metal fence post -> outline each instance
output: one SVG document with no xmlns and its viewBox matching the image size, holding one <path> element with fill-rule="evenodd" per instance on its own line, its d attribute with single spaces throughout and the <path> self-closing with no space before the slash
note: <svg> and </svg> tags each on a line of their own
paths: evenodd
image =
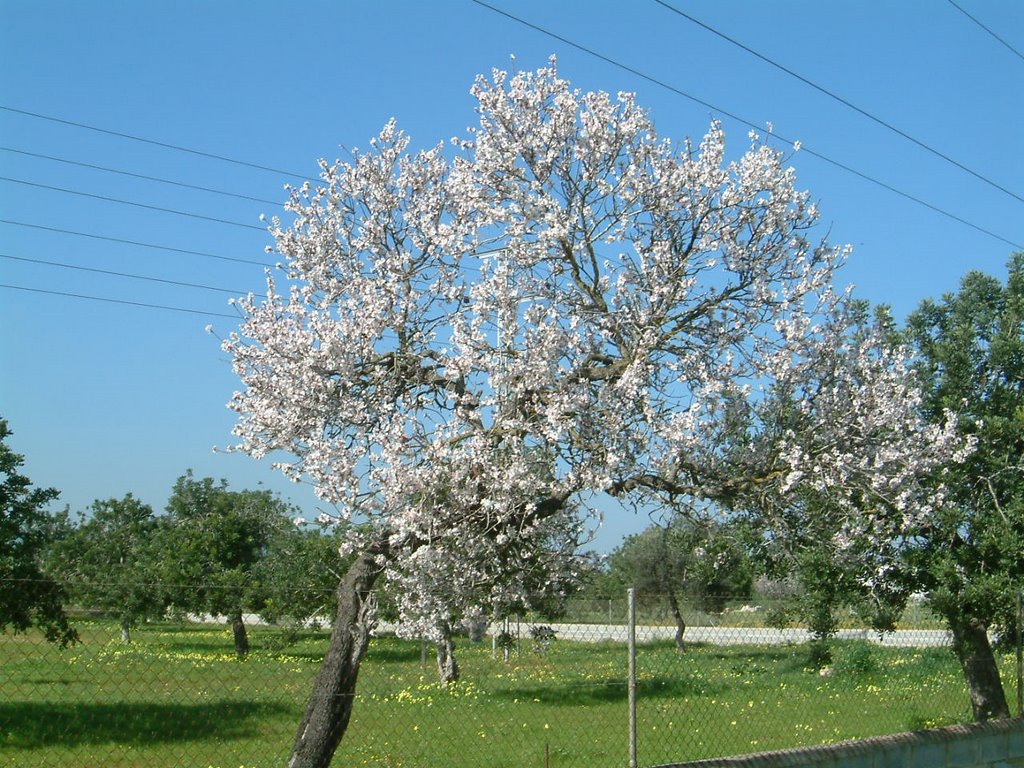
<svg viewBox="0 0 1024 768">
<path fill-rule="evenodd" d="M 637 768 L 637 729 L 636 706 L 637 681 L 636 668 L 636 640 L 635 589 L 631 587 L 627 591 L 628 613 L 628 686 L 629 727 L 629 768 Z"/>
<path fill-rule="evenodd" d="M 1024 606 L 1022 606 L 1022 591 L 1018 590 L 1016 598 L 1016 619 L 1017 627 L 1016 650 L 1017 694 L 1017 717 L 1024 717 L 1024 664 L 1022 664 L 1022 646 L 1024 638 L 1024 627 L 1021 626 L 1024 621 Z"/>
</svg>

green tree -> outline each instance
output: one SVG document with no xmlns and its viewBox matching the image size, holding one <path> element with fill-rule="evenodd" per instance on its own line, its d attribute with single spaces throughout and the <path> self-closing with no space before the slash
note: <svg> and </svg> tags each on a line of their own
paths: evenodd
<svg viewBox="0 0 1024 768">
<path fill-rule="evenodd" d="M 263 592 L 255 577 L 258 563 L 265 554 L 275 533 L 288 524 L 289 506 L 268 491 L 231 491 L 223 480 L 218 483 L 209 477 L 197 481 L 189 471 L 177 480 L 167 506 L 167 518 L 159 533 L 160 575 L 169 588 L 170 601 L 177 607 L 185 611 L 226 616 L 233 632 L 236 655 L 243 658 L 249 650 L 248 634 L 243 619 L 243 612 L 258 611 L 262 606 Z"/>
<path fill-rule="evenodd" d="M 848 536 L 836 515 L 831 513 L 829 501 L 821 495 L 806 491 L 792 504 L 772 517 L 770 531 L 763 535 L 758 550 L 759 567 L 767 577 L 790 585 L 785 595 L 773 603 L 767 619 L 771 625 L 780 627 L 795 623 L 808 629 L 811 634 L 809 661 L 813 667 L 822 668 L 832 662 L 831 642 L 839 626 L 839 609 L 848 609 L 865 625 L 879 631 L 892 631 L 905 606 L 911 587 L 906 576 L 881 580 L 873 578 L 882 562 L 868 539 Z M 885 563 L 890 575 L 897 570 L 892 563 Z"/>
<path fill-rule="evenodd" d="M 988 633 L 1011 637 L 1015 634 L 1014 596 L 1024 583 L 1024 253 L 1010 258 L 1005 286 L 997 279 L 974 271 L 964 276 L 959 291 L 922 304 L 908 319 L 906 335 L 919 355 L 918 371 L 924 392 L 923 411 L 935 422 L 941 421 L 946 408 L 959 414 L 959 430 L 977 439 L 976 449 L 963 464 L 950 466 L 942 478 L 948 489 L 945 503 L 922 525 L 908 557 L 916 586 L 926 593 L 930 607 L 948 623 L 955 649 L 966 678 L 975 717 L 978 721 L 1010 715 Z"/>
<path fill-rule="evenodd" d="M 43 573 L 41 563 L 46 548 L 54 538 L 59 521 L 45 510 L 46 505 L 59 497 L 59 491 L 51 488 L 33 488 L 30 479 L 17 471 L 24 463 L 23 455 L 15 454 L 5 441 L 12 434 L 6 420 L 0 419 L 0 538 L 0 632 L 10 627 L 16 633 L 34 626 L 41 628 L 48 641 L 66 646 L 78 641 L 77 633 L 70 625 L 63 607 L 65 594 L 60 584 Z"/>
<path fill-rule="evenodd" d="M 130 643 L 130 630 L 142 620 L 161 615 L 166 606 L 166 594 L 153 580 L 154 542 L 158 524 L 151 508 L 128 494 L 122 499 L 96 500 L 70 533 L 54 544 L 47 556 L 47 569 L 68 584 L 74 599 L 84 607 L 101 609 L 115 616 L 120 624 L 122 640 Z"/>
<path fill-rule="evenodd" d="M 679 599 L 684 596 L 696 601 L 703 610 L 720 614 L 729 598 L 749 597 L 752 587 L 754 572 L 741 527 L 733 523 L 724 523 L 705 518 L 694 520 L 680 516 L 673 519 L 668 526 L 653 525 L 638 534 L 630 536 L 608 557 L 608 582 L 618 585 L 620 590 L 632 586 L 639 594 L 666 600 L 676 625 L 675 644 L 680 651 L 685 650 L 684 636 L 686 625 Z"/>
<path fill-rule="evenodd" d="M 332 617 L 336 611 L 335 588 L 353 558 L 340 554 L 341 538 L 331 530 L 320 526 L 281 525 L 272 527 L 265 556 L 258 559 L 252 570 L 255 583 L 259 585 L 259 614 L 266 621 L 298 627 L 310 623 L 318 624 L 324 617 Z"/>
</svg>

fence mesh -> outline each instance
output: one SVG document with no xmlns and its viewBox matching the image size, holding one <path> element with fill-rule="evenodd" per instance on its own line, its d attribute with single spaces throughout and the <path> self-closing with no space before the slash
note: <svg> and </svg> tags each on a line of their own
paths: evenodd
<svg viewBox="0 0 1024 768">
<path fill-rule="evenodd" d="M 124 643 L 118 621 L 78 610 L 74 622 L 82 642 L 64 650 L 47 643 L 40 633 L 0 634 L 0 766 L 110 766 L 254 768 L 285 766 L 330 630 L 267 625 L 247 615 L 250 650 L 243 660 L 236 655 L 231 626 L 195 617 L 141 624 Z M 971 713 L 965 685 L 945 631 L 922 609 L 911 607 L 895 632 L 880 636 L 846 622 L 829 644 L 832 661 L 821 667 L 810 664 L 809 632 L 798 627 L 775 629 L 765 622 L 770 606 L 734 604 L 722 613 L 706 614 L 695 605 L 682 604 L 683 648 L 676 646 L 676 621 L 658 596 L 638 596 L 636 603 L 636 755 L 641 766 L 816 744 L 970 721 Z M 333 765 L 434 766 L 627 766 L 630 756 L 627 600 L 573 602 L 557 621 L 517 616 L 455 640 L 460 679 L 448 685 L 440 683 L 433 644 L 395 637 L 383 622 L 362 665 L 350 724 Z M 1014 652 L 999 656 L 1009 699 L 1016 673 Z"/>
<path fill-rule="evenodd" d="M 680 754 L 691 760 L 828 743 L 971 721 L 971 711 L 965 683 L 945 630 L 916 606 L 909 609 L 897 631 L 881 635 L 844 620 L 826 648 L 831 660 L 824 660 L 809 631 L 799 627 L 775 628 L 766 624 L 772 605 L 737 605 L 718 615 L 708 615 L 690 604 L 680 611 L 687 626 L 682 650 L 674 641 L 675 627 L 644 623 L 643 615 L 657 615 L 658 598 L 639 596 L 637 637 L 638 701 L 638 752 L 640 765 L 678 762 Z M 1008 657 L 1003 679 L 1011 680 Z"/>
</svg>

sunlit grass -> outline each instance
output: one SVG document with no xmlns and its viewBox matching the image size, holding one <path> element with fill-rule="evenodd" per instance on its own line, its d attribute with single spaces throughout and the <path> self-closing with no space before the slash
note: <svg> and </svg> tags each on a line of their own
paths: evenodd
<svg viewBox="0 0 1024 768">
<path fill-rule="evenodd" d="M 99 622 L 79 626 L 84 643 L 64 651 L 45 645 L 37 635 L 0 636 L 0 766 L 62 766 L 262 768 L 284 764 L 326 641 L 325 633 L 308 632 L 280 651 L 274 629 L 253 629 L 253 650 L 244 662 L 234 658 L 231 634 L 225 627 L 151 625 L 135 633 L 136 643 L 123 646 L 113 625 Z M 458 642 L 458 657 L 463 673 L 461 682 L 445 688 L 437 682 L 431 657 L 422 665 L 420 643 L 384 637 L 374 640 L 362 669 L 352 723 L 334 765 L 433 766 L 543 766 L 546 749 L 552 766 L 621 766 L 627 762 L 627 658 L 623 644 L 554 641 L 545 655 L 535 654 L 526 640 L 508 663 L 492 657 L 490 643 Z M 639 759 L 644 765 L 836 741 L 967 721 L 971 712 L 958 665 L 948 649 L 884 649 L 857 640 L 835 644 L 835 662 L 826 677 L 806 667 L 806 646 L 695 646 L 680 655 L 669 642 L 639 647 Z M 1004 680 L 1013 681 L 1012 658 L 1005 657 Z"/>
</svg>

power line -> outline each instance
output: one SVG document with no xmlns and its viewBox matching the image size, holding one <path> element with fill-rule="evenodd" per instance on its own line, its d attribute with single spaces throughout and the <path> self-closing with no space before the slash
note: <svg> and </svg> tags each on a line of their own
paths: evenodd
<svg viewBox="0 0 1024 768">
<path fill-rule="evenodd" d="M 6 224 L 83 237 L 136 246 L 210 258 L 272 268 L 277 266 L 266 262 L 245 259 L 151 243 L 113 237 L 42 225 L 0 218 L 0 224 Z M 502 252 L 503 249 L 499 248 L 477 252 L 472 255 L 477 258 Z M 463 269 L 474 272 L 480 272 L 475 268 L 463 265 Z"/>
<path fill-rule="evenodd" d="M 198 256 L 232 262 L 268 267 L 274 266 L 265 262 L 227 256 L 200 251 L 186 249 L 151 243 L 119 238 L 42 225 L 5 219 L 0 219 L 0 223 L 10 225 L 30 228 L 88 238 L 178 253 Z"/>
<path fill-rule="evenodd" d="M 958 4 L 952 0 L 947 0 L 951 5 L 1004 46 L 1020 59 L 1024 60 L 1024 55 L 992 30 Z"/>
<path fill-rule="evenodd" d="M 237 315 L 178 307 L 117 299 L 80 294 L 27 287 L 0 283 L 0 288 L 66 297 L 97 301 L 132 306 L 158 309 L 209 316 L 225 317 L 234 320 L 240 319 Z"/>
<path fill-rule="evenodd" d="M 100 195 L 18 179 L 0 176 L 0 181 L 4 181 L 70 194 L 126 205 L 198 219 L 244 228 L 251 229 L 266 233 L 267 230 L 263 227 L 183 211 Z"/>
<path fill-rule="evenodd" d="M 657 4 L 752 55 L 863 116 L 972 176 L 1023 203 L 1024 197 L 1006 188 L 935 148 L 918 139 L 876 115 L 860 107 L 841 96 L 753 49 L 739 41 L 727 35 L 663 0 L 653 0 Z"/>
<path fill-rule="evenodd" d="M 274 201 L 218 189 L 171 180 L 78 161 L 2 146 L 0 146 L 0 151 L 4 151 L 52 161 L 121 175 L 210 193 L 277 206 L 281 206 L 281 201 Z"/>
<path fill-rule="evenodd" d="M 763 128 L 753 122 L 690 94 L 666 82 L 613 59 L 598 52 L 480 0 L 471 0 L 472 2 L 542 34 L 565 44 L 675 94 L 683 97 L 755 130 L 759 131 Z M 932 204 L 808 147 L 802 144 L 800 150 L 835 167 L 847 172 L 964 225 L 1018 249 L 1024 248 L 1024 245 L 1017 243 Z M 794 144 L 794 142 L 774 133 L 773 137 L 785 143 Z"/>
<path fill-rule="evenodd" d="M 183 146 L 155 140 L 74 121 L 20 109 L 0 104 L 0 110 L 88 130 L 191 154 L 294 178 L 312 181 L 316 184 L 317 179 L 305 175 L 199 150 Z"/>
<path fill-rule="evenodd" d="M 0 258 L 76 270 L 166 284 L 183 287 L 201 289 L 237 295 L 247 293 L 246 291 L 216 287 L 203 284 L 184 282 L 110 270 L 25 257 L 14 256 L 0 253 Z"/>
</svg>

